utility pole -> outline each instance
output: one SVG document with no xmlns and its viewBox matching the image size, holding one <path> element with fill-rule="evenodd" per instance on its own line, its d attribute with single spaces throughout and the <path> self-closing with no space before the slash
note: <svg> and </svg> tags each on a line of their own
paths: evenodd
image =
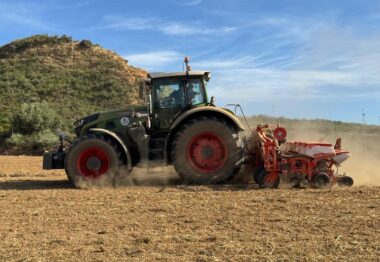
<svg viewBox="0 0 380 262">
<path fill-rule="evenodd" d="M 328 120 L 331 121 L 331 108 L 329 104 L 328 109 Z"/>
<path fill-rule="evenodd" d="M 12 114 L 14 114 L 15 110 L 15 101 L 14 92 L 13 88 L 15 87 L 11 87 L 11 106 Z M 11 122 L 11 135 L 15 134 L 14 133 L 14 131 L 13 120 Z M 13 118 L 13 116 L 11 117 Z"/>
<path fill-rule="evenodd" d="M 275 106 L 273 103 L 272 108 L 272 114 L 274 120 L 275 117 Z"/>
<path fill-rule="evenodd" d="M 365 122 L 365 113 L 363 108 L 361 109 L 362 117 L 362 125 L 363 125 L 367 124 Z"/>
</svg>

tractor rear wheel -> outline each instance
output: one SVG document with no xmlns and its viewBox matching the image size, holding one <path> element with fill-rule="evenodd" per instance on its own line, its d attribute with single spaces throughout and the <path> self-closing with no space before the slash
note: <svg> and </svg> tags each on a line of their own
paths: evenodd
<svg viewBox="0 0 380 262">
<path fill-rule="evenodd" d="M 118 177 L 119 166 L 122 164 L 121 154 L 116 146 L 110 141 L 101 136 L 90 135 L 82 138 L 72 145 L 67 152 L 65 163 L 65 170 L 70 182 L 76 187 L 81 188 L 85 188 L 94 186 L 98 187 L 105 186 L 114 186 L 115 182 Z"/>
<path fill-rule="evenodd" d="M 172 148 L 172 158 L 175 169 L 180 176 L 187 182 L 201 184 L 212 184 L 224 182 L 231 179 L 237 174 L 241 167 L 243 155 L 242 142 L 239 135 L 235 130 L 222 120 L 214 118 L 209 118 L 203 117 L 192 120 L 183 126 L 176 136 Z"/>
</svg>

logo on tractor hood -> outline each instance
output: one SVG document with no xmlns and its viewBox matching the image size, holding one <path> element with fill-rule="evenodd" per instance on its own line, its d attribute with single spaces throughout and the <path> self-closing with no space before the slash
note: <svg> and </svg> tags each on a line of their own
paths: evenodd
<svg viewBox="0 0 380 262">
<path fill-rule="evenodd" d="M 122 117 L 120 121 L 121 125 L 126 126 L 128 126 L 130 121 L 129 122 L 129 118 L 127 117 Z"/>
</svg>

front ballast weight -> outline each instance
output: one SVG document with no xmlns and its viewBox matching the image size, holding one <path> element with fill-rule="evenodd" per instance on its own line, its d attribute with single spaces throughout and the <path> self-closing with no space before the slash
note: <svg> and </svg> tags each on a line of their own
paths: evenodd
<svg viewBox="0 0 380 262">
<path fill-rule="evenodd" d="M 65 164 L 66 150 L 64 146 L 65 137 L 65 133 L 61 133 L 60 135 L 59 133 L 59 143 L 57 148 L 56 151 L 52 152 L 45 152 L 43 155 L 43 168 L 44 170 L 57 169 L 63 169 L 65 168 Z M 71 143 L 71 142 L 66 139 L 67 141 Z"/>
<path fill-rule="evenodd" d="M 255 182 L 262 188 L 277 188 L 280 183 L 280 179 L 291 183 L 294 187 L 298 187 L 306 183 L 316 188 L 322 188 L 334 185 L 345 186 L 353 186 L 353 179 L 345 174 L 339 174 L 338 169 L 341 164 L 350 157 L 350 152 L 342 150 L 341 139 L 337 139 L 335 146 L 327 143 L 311 142 L 286 142 L 287 130 L 279 125 L 258 125 L 255 132 L 250 153 L 255 157 L 253 159 L 255 168 L 253 175 Z"/>
</svg>

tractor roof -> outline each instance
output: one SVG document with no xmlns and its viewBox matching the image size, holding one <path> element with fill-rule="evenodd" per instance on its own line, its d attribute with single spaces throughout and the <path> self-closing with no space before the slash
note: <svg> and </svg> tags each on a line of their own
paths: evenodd
<svg viewBox="0 0 380 262">
<path fill-rule="evenodd" d="M 169 73 L 159 72 L 148 73 L 148 77 L 152 79 L 157 78 L 175 77 L 182 76 L 186 76 L 186 72 L 171 72 Z M 208 73 L 211 73 L 208 71 L 188 71 L 189 76 L 202 76 Z"/>
</svg>

